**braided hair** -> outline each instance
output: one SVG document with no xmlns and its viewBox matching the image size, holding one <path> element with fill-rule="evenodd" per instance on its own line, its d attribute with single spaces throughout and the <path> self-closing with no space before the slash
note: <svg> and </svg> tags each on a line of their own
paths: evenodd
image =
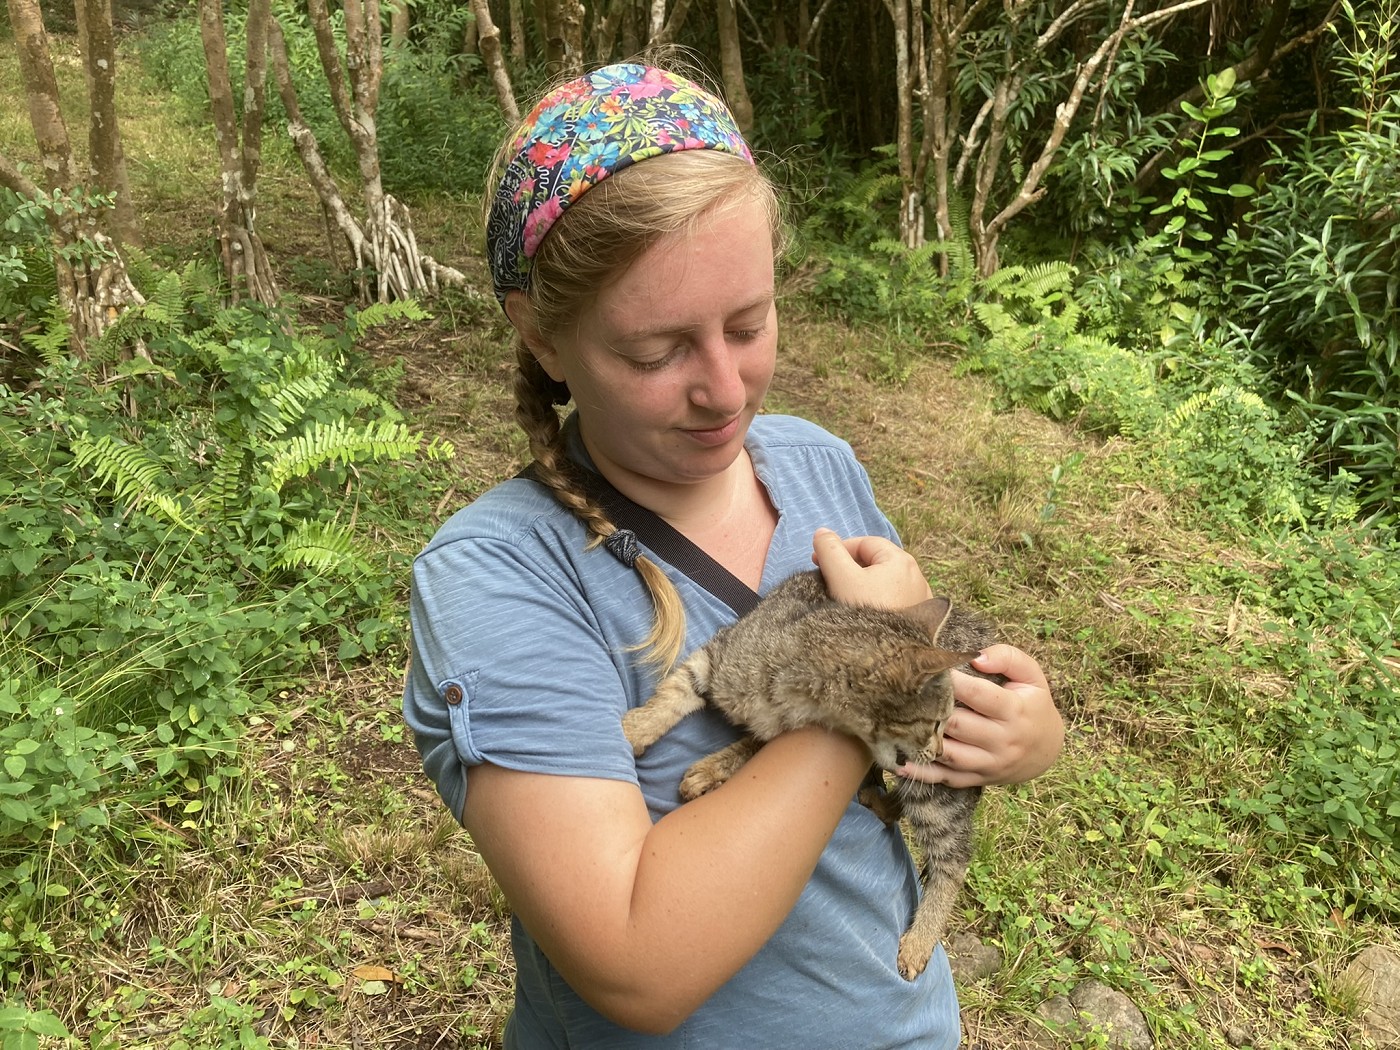
<svg viewBox="0 0 1400 1050">
<path fill-rule="evenodd" d="M 531 325 L 547 338 L 566 329 L 602 287 L 621 274 L 661 238 L 691 230 L 715 210 L 749 198 L 762 201 L 769 215 L 776 253 L 780 248 L 782 226 L 776 193 L 770 181 L 753 164 L 718 151 L 698 150 L 660 156 L 622 170 L 592 188 L 557 220 L 535 254 L 530 287 L 525 293 Z M 587 496 L 565 451 L 558 408 L 572 399 L 566 384 L 550 377 L 520 336 L 516 335 L 515 419 L 527 437 L 536 465 L 534 476 L 589 530 L 591 548 L 608 541 L 619 531 L 600 506 Z M 685 615 L 678 593 L 666 573 L 644 554 L 629 559 L 650 593 L 655 613 L 651 632 L 638 647 L 647 662 L 665 670 L 677 660 L 685 638 Z"/>
</svg>

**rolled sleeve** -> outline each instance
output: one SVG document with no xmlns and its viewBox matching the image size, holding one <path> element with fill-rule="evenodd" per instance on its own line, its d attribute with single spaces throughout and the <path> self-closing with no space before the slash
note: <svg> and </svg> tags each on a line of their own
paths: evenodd
<svg viewBox="0 0 1400 1050">
<path fill-rule="evenodd" d="M 428 549 L 415 562 L 410 606 L 413 658 L 405 686 L 404 711 L 427 772 L 454 816 L 461 817 L 469 768 L 485 762 L 524 771 L 636 781 L 635 765 L 620 726 L 627 703 L 615 646 L 609 646 L 580 590 L 523 556 L 518 546 L 496 540 L 465 538 Z"/>
</svg>

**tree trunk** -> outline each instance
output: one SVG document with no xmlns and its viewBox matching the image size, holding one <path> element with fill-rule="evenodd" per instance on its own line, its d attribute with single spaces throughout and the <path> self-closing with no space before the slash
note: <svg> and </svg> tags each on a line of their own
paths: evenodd
<svg viewBox="0 0 1400 1050">
<path fill-rule="evenodd" d="M 632 5 L 632 0 L 607 0 L 607 9 L 604 15 L 601 2 L 595 6 L 592 61 L 604 63 L 610 61 L 620 29 L 627 20 L 627 16 Z"/>
<path fill-rule="evenodd" d="M 670 15 L 665 21 L 659 32 L 653 33 L 648 42 L 657 46 L 674 43 L 677 39 L 687 17 L 691 0 L 675 0 Z M 664 0 L 660 0 L 652 9 L 653 25 L 658 14 L 664 14 Z"/>
<path fill-rule="evenodd" d="M 400 48 L 407 46 L 411 22 L 411 10 L 406 0 L 390 0 L 391 47 Z"/>
<path fill-rule="evenodd" d="M 443 283 L 466 287 L 465 275 L 418 250 L 408 209 L 382 189 L 374 119 L 383 67 L 377 1 L 347 0 L 345 7 L 348 88 L 334 41 L 324 0 L 308 0 L 323 67 L 338 116 L 356 151 L 367 218 L 362 223 L 353 216 L 323 160 L 315 137 L 301 114 L 282 32 L 276 18 L 269 20 L 269 43 L 275 77 L 288 121 L 288 131 L 324 208 L 349 245 L 357 294 L 362 302 L 382 302 L 436 293 Z"/>
<path fill-rule="evenodd" d="M 526 35 L 524 13 L 522 0 L 509 0 L 510 53 L 513 60 L 523 62 L 526 55 Z"/>
<path fill-rule="evenodd" d="M 111 0 L 75 0 L 75 15 L 90 101 L 89 144 L 89 162 L 95 186 L 114 196 L 112 232 L 115 239 L 124 243 L 139 244 L 139 233 L 129 183 L 116 107 L 116 57 L 113 37 Z"/>
<path fill-rule="evenodd" d="M 584 31 L 585 9 L 580 0 L 550 0 L 558 8 L 554 17 L 560 39 L 561 53 L 560 74 L 570 78 L 579 76 L 583 73 L 584 61 Z"/>
<path fill-rule="evenodd" d="M 716 0 L 717 22 L 720 45 L 721 69 L 725 98 L 739 128 L 746 136 L 753 130 L 753 107 L 746 87 L 737 14 L 736 0 Z"/>
<path fill-rule="evenodd" d="M 533 4 L 538 32 L 544 44 L 546 69 L 550 75 L 558 75 L 564 67 L 565 50 L 562 31 L 558 24 L 558 0 L 533 0 Z"/>
<path fill-rule="evenodd" d="M 472 0 L 472 6 L 479 28 L 479 38 L 483 59 L 492 81 L 502 113 L 508 125 L 513 126 L 519 123 L 520 116 L 509 76 L 502 55 L 499 30 L 492 21 L 487 0 Z"/>
<path fill-rule="evenodd" d="M 259 169 L 266 72 L 267 27 L 270 16 L 270 0 L 250 0 L 247 16 L 247 48 L 245 68 L 245 107 L 241 141 L 232 93 L 221 0 L 199 0 L 199 18 L 221 174 L 221 204 L 218 222 L 220 256 L 232 301 L 247 298 L 270 305 L 277 301 L 279 291 L 256 226 L 256 182 Z"/>
<path fill-rule="evenodd" d="M 463 27 L 460 53 L 464 55 L 479 55 L 481 51 L 481 28 L 480 21 L 475 12 L 476 3 L 472 3 L 473 10 L 466 19 Z"/>
<path fill-rule="evenodd" d="M 37 0 L 8 0 L 11 27 L 18 49 L 20 74 L 46 182 L 43 190 L 51 205 L 45 210 L 54 240 L 54 258 L 58 298 L 71 324 L 70 347 L 77 356 L 86 356 L 87 349 L 126 308 L 144 301 L 131 282 L 116 243 L 105 229 L 106 216 L 89 205 L 56 209 L 51 204 L 55 198 L 73 198 L 78 185 L 67 131 L 62 114 L 57 83 Z M 145 356 L 144 346 L 132 348 Z"/>
<path fill-rule="evenodd" d="M 902 243 L 910 249 L 921 247 L 923 242 L 923 196 L 920 188 L 914 185 L 913 142 L 913 103 L 915 88 L 910 37 L 911 10 L 908 0 L 885 0 L 885 6 L 894 25 L 895 65 L 894 71 L 897 105 L 896 150 L 901 190 L 901 205 L 899 217 L 899 236 Z M 912 19 L 922 19 L 922 9 L 912 11 Z"/>
</svg>

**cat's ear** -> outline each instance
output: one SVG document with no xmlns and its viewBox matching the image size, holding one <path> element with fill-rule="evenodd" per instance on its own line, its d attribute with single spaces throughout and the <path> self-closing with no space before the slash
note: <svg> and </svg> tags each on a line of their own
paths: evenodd
<svg viewBox="0 0 1400 1050">
<path fill-rule="evenodd" d="M 977 651 L 967 652 L 957 652 L 934 647 L 920 660 L 920 670 L 930 676 L 936 676 L 954 668 L 960 667 L 979 655 Z"/>
<path fill-rule="evenodd" d="M 951 610 L 951 602 L 947 597 L 937 596 L 904 611 L 906 614 L 924 625 L 929 633 L 930 641 L 936 645 L 938 637 L 948 620 Z"/>
</svg>

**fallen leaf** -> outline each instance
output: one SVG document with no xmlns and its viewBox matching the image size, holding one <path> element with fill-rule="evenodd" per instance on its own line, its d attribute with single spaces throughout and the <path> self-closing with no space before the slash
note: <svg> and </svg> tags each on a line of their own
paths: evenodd
<svg viewBox="0 0 1400 1050">
<path fill-rule="evenodd" d="M 398 979 L 392 971 L 382 966 L 366 964 L 355 967 L 351 972 L 354 977 L 366 982 L 384 982 L 395 983 Z"/>
</svg>

